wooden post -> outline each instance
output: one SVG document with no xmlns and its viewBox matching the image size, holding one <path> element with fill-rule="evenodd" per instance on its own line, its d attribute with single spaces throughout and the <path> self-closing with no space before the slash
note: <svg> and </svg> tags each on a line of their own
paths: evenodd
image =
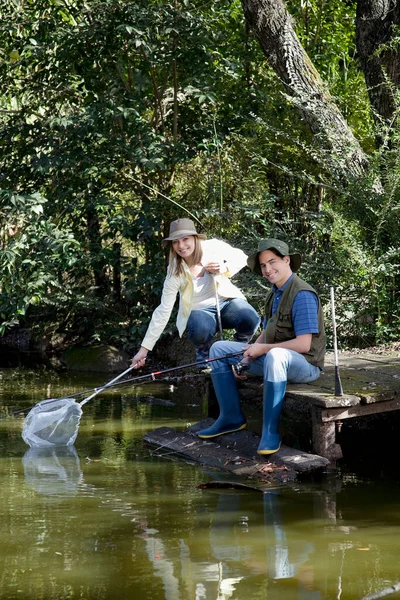
<svg viewBox="0 0 400 600">
<path fill-rule="evenodd" d="M 336 443 L 336 424 L 334 421 L 330 422 L 323 422 L 321 416 L 321 408 L 314 406 L 312 408 L 312 429 L 313 451 L 317 454 L 333 461 L 337 460 L 343 457 L 341 446 Z"/>
</svg>

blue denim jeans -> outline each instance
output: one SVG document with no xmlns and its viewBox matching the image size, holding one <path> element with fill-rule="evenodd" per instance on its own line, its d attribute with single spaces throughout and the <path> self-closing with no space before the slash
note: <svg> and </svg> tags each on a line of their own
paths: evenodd
<svg viewBox="0 0 400 600">
<path fill-rule="evenodd" d="M 260 319 L 255 309 L 244 299 L 236 298 L 225 300 L 220 302 L 220 310 L 222 329 L 235 329 L 234 339 L 245 344 L 250 340 L 259 327 Z M 202 360 L 208 357 L 210 345 L 213 337 L 219 329 L 218 319 L 216 306 L 211 306 L 203 309 L 196 309 L 192 311 L 188 320 L 187 328 L 189 340 L 196 346 L 196 360 Z"/>
<path fill-rule="evenodd" d="M 247 372 L 259 376 L 263 377 L 264 382 L 281 382 L 286 381 L 290 383 L 307 383 L 316 380 L 320 375 L 320 369 L 307 361 L 303 355 L 291 350 L 280 348 L 274 348 L 266 354 L 252 361 Z M 219 341 L 214 343 L 210 350 L 210 358 L 220 358 L 214 362 L 210 363 L 213 371 L 218 369 L 225 370 L 229 370 L 231 365 L 238 363 L 241 359 L 241 356 L 224 359 L 221 358 L 228 354 L 240 351 L 245 346 L 243 343 Z"/>
</svg>

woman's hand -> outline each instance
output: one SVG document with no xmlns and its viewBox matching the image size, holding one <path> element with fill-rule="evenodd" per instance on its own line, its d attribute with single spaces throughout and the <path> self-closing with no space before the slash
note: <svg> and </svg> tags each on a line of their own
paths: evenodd
<svg viewBox="0 0 400 600">
<path fill-rule="evenodd" d="M 141 347 L 140 349 L 132 359 L 132 364 L 133 368 L 139 368 L 144 366 L 148 352 L 147 348 Z"/>
<path fill-rule="evenodd" d="M 214 274 L 219 274 L 220 272 L 221 266 L 219 262 L 214 261 L 206 264 L 204 267 L 209 273 Z"/>
</svg>

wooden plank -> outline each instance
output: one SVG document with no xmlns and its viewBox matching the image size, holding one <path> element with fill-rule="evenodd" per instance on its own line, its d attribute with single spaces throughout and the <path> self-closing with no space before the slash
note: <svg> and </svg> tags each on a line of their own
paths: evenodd
<svg viewBox="0 0 400 600">
<path fill-rule="evenodd" d="M 400 378 L 395 378 L 393 375 L 380 371 L 351 370 L 348 369 L 339 371 L 345 393 L 352 395 L 372 395 L 379 396 L 380 393 L 385 393 L 394 389 L 400 389 Z M 328 371 L 324 374 L 314 384 L 317 388 L 328 389 L 332 395 L 334 392 L 334 372 L 332 368 L 331 372 Z"/>
<path fill-rule="evenodd" d="M 278 465 L 285 465 L 293 467 L 298 472 L 307 472 L 326 467 L 330 462 L 323 457 L 307 453 L 282 445 L 279 451 L 267 457 L 263 457 L 257 454 L 257 449 L 260 442 L 260 436 L 254 432 L 247 429 L 232 434 L 220 436 L 214 439 L 214 447 L 218 446 L 235 449 L 242 453 L 242 454 L 259 462 L 269 461 Z M 191 427 L 188 431 L 193 434 L 204 428 L 209 427 L 213 424 L 214 419 L 206 419 L 201 422 Z"/>
<path fill-rule="evenodd" d="M 189 432 L 179 431 L 164 426 L 148 433 L 144 437 L 144 441 L 155 449 L 152 455 L 167 458 L 174 458 L 179 457 L 209 467 L 220 469 L 236 476 L 250 478 L 271 484 L 284 484 L 295 481 L 297 477 L 296 471 L 290 467 L 278 465 L 274 465 L 268 461 L 254 460 L 246 456 L 233 446 L 227 447 L 211 441 L 203 440 Z M 236 434 L 230 434 L 230 438 Z"/>
<path fill-rule="evenodd" d="M 338 353 L 338 360 L 340 368 L 356 367 L 360 366 L 365 367 L 376 365 L 397 365 L 400 357 L 398 351 L 384 352 L 380 354 L 374 354 L 367 351 L 362 351 L 362 350 L 357 353 L 356 351 L 343 351 Z M 325 365 L 334 366 L 334 356 L 333 352 L 327 352 L 325 358 Z"/>
<path fill-rule="evenodd" d="M 396 398 L 385 402 L 374 403 L 372 404 L 360 405 L 342 409 L 335 409 L 321 410 L 321 414 L 320 418 L 322 422 L 328 422 L 341 420 L 351 418 L 383 413 L 400 409 L 400 398 Z"/>
<path fill-rule="evenodd" d="M 267 457 L 259 456 L 256 451 L 260 440 L 258 435 L 253 432 L 245 430 L 208 440 L 201 440 L 195 433 L 201 429 L 210 426 L 215 420 L 206 419 L 185 431 L 180 431 L 172 428 L 162 427 L 147 433 L 144 437 L 144 442 L 155 448 L 153 455 L 168 458 L 179 456 L 207 466 L 216 467 L 241 477 L 249 477 L 276 484 L 287 483 L 295 480 L 298 474 L 310 472 L 325 468 L 329 465 L 329 460 L 323 457 L 306 453 L 284 446 L 276 453 Z"/>
<path fill-rule="evenodd" d="M 332 394 L 328 394 L 315 387 L 310 386 L 309 388 L 303 386 L 301 387 L 294 384 L 287 386 L 286 397 L 295 400 L 306 401 L 311 405 L 319 406 L 322 408 L 339 408 L 359 405 L 361 400 L 359 396 L 353 395 L 335 396 Z"/>
</svg>

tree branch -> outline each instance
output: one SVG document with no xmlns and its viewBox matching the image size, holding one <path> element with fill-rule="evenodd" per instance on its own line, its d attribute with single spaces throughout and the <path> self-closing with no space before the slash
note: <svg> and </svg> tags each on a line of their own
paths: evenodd
<svg viewBox="0 0 400 600">
<path fill-rule="evenodd" d="M 290 100 L 295 104 L 314 135 L 318 137 L 320 145 L 328 149 L 332 167 L 336 172 L 337 179 L 347 180 L 349 175 L 358 178 L 364 174 L 368 165 L 368 160 L 345 119 L 338 108 L 308 55 L 302 46 L 294 30 L 291 18 L 282 0 L 241 0 L 245 16 L 259 42 L 268 61 L 275 71 L 283 84 Z"/>
</svg>

